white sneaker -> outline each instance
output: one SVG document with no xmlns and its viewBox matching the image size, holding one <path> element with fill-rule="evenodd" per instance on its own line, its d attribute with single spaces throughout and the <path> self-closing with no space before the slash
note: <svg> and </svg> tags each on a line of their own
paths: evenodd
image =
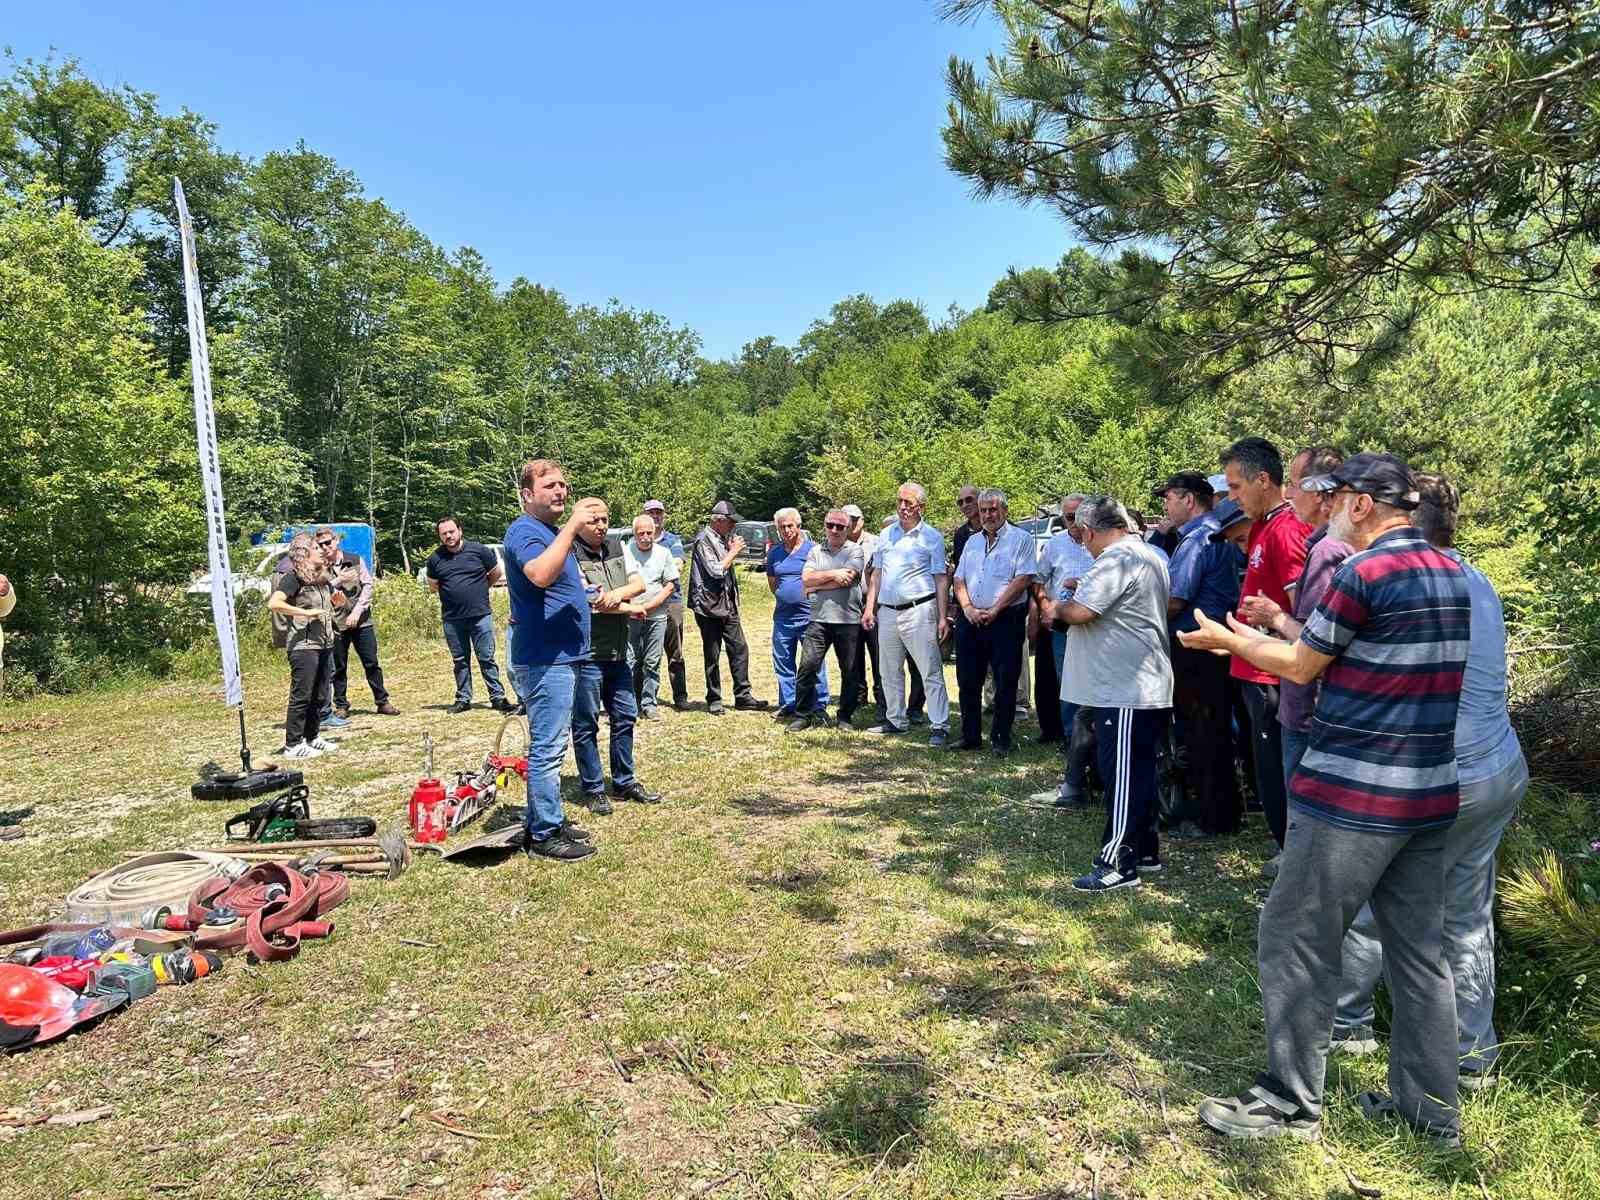
<svg viewBox="0 0 1600 1200">
<path fill-rule="evenodd" d="M 338 749 L 338 743 L 319 736 L 307 744 L 314 752 L 323 753 L 334 751 Z"/>
<path fill-rule="evenodd" d="M 281 752 L 283 757 L 291 759 L 306 759 L 319 757 L 321 751 L 303 741 Z"/>
</svg>

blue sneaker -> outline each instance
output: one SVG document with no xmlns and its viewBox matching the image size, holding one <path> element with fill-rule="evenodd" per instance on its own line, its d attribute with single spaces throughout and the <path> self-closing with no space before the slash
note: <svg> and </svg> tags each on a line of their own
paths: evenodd
<svg viewBox="0 0 1600 1200">
<path fill-rule="evenodd" d="M 1140 880 L 1136 869 L 1127 873 L 1104 867 L 1097 866 L 1089 874 L 1076 878 L 1071 885 L 1076 891 L 1098 893 L 1139 886 Z"/>
<path fill-rule="evenodd" d="M 319 719 L 319 724 L 326 727 L 337 728 L 347 726 L 351 723 L 350 719 L 340 716 L 335 713 L 332 713 Z"/>
</svg>

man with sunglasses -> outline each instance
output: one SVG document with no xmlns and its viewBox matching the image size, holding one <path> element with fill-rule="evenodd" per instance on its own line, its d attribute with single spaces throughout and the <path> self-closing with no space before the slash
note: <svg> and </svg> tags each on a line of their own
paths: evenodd
<svg viewBox="0 0 1600 1200">
<path fill-rule="evenodd" d="M 342 534 L 327 525 L 316 529 L 313 539 L 328 563 L 333 588 L 344 596 L 344 604 L 334 612 L 334 636 L 330 707 L 323 712 L 322 724 L 337 727 L 348 723 L 350 712 L 348 693 L 348 657 L 353 646 L 361 662 L 377 713 L 388 716 L 399 715 L 399 710 L 390 702 L 378 656 L 378 640 L 372 620 L 373 577 L 361 555 L 342 550 Z"/>
<path fill-rule="evenodd" d="M 1306 685 L 1320 678 L 1307 750 L 1291 777 L 1283 866 L 1260 915 L 1258 973 L 1265 1018 L 1268 1068 L 1240 1096 L 1207 1098 L 1198 1114 L 1207 1125 L 1227 1136 L 1252 1139 L 1288 1135 L 1312 1141 L 1320 1134 L 1326 1067 L 1342 974 L 1342 942 L 1361 908 L 1370 900 L 1382 941 L 1393 1011 L 1388 1072 L 1390 1095 L 1367 1091 L 1356 1098 L 1363 1116 L 1400 1119 L 1444 1146 L 1459 1146 L 1456 994 L 1444 950 L 1445 855 L 1460 803 L 1456 726 L 1473 620 L 1470 588 L 1462 565 L 1432 545 L 1412 523 L 1421 498 L 1406 464 L 1389 454 L 1358 453 L 1326 475 L 1306 478 L 1301 488 L 1332 495 L 1328 533 L 1356 551 L 1338 567 L 1319 605 L 1292 643 L 1266 635 L 1230 615 L 1226 627 L 1197 612 L 1197 630 L 1177 635 L 1190 648 L 1225 653 L 1275 677 Z"/>
<path fill-rule="evenodd" d="M 852 519 L 841 509 L 831 509 L 824 518 L 825 541 L 810 548 L 801 577 L 802 586 L 811 598 L 811 620 L 803 636 L 796 690 L 796 719 L 787 726 L 792 733 L 827 722 L 826 711 L 817 709 L 818 682 L 828 648 L 834 649 L 842 675 L 837 727 L 849 729 L 855 709 L 862 697 L 860 652 L 867 561 L 862 543 L 847 539 Z"/>
<path fill-rule="evenodd" d="M 908 728 L 905 701 L 904 663 L 909 657 L 922 672 L 930 724 L 930 747 L 943 747 L 947 740 L 949 706 L 939 646 L 951 629 L 948 611 L 948 571 L 943 536 L 923 521 L 926 493 L 921 485 L 908 480 L 897 490 L 898 521 L 885 529 L 872 558 L 862 621 L 863 629 L 880 632 L 880 659 L 885 673 L 887 713 L 885 720 L 870 731 L 884 735 L 903 734 Z"/>
</svg>

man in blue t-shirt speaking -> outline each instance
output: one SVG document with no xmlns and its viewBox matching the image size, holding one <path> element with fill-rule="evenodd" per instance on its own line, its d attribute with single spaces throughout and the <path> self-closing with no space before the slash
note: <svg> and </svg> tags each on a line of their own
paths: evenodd
<svg viewBox="0 0 1600 1200">
<path fill-rule="evenodd" d="M 606 511 L 603 500 L 582 499 L 568 509 L 568 486 L 559 463 L 539 458 L 523 465 L 518 482 L 522 514 L 508 528 L 503 542 L 511 610 L 510 650 L 512 682 L 526 710 L 529 733 L 527 777 L 526 846 L 528 854 L 563 861 L 576 861 L 596 852 L 587 832 L 565 820 L 560 795 L 560 769 L 570 733 L 579 666 L 590 658 L 590 604 L 572 548 L 578 528 Z"/>
</svg>

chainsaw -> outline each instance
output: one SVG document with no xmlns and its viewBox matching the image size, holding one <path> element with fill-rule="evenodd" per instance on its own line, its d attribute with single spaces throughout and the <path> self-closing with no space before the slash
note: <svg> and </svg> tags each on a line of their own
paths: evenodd
<svg viewBox="0 0 1600 1200">
<path fill-rule="evenodd" d="M 311 819 L 309 807 L 309 787 L 300 784 L 281 794 L 270 798 L 235 816 L 225 823 L 225 833 L 228 840 L 269 843 L 297 840 L 329 840 L 373 836 L 377 823 L 369 818 Z"/>
</svg>

